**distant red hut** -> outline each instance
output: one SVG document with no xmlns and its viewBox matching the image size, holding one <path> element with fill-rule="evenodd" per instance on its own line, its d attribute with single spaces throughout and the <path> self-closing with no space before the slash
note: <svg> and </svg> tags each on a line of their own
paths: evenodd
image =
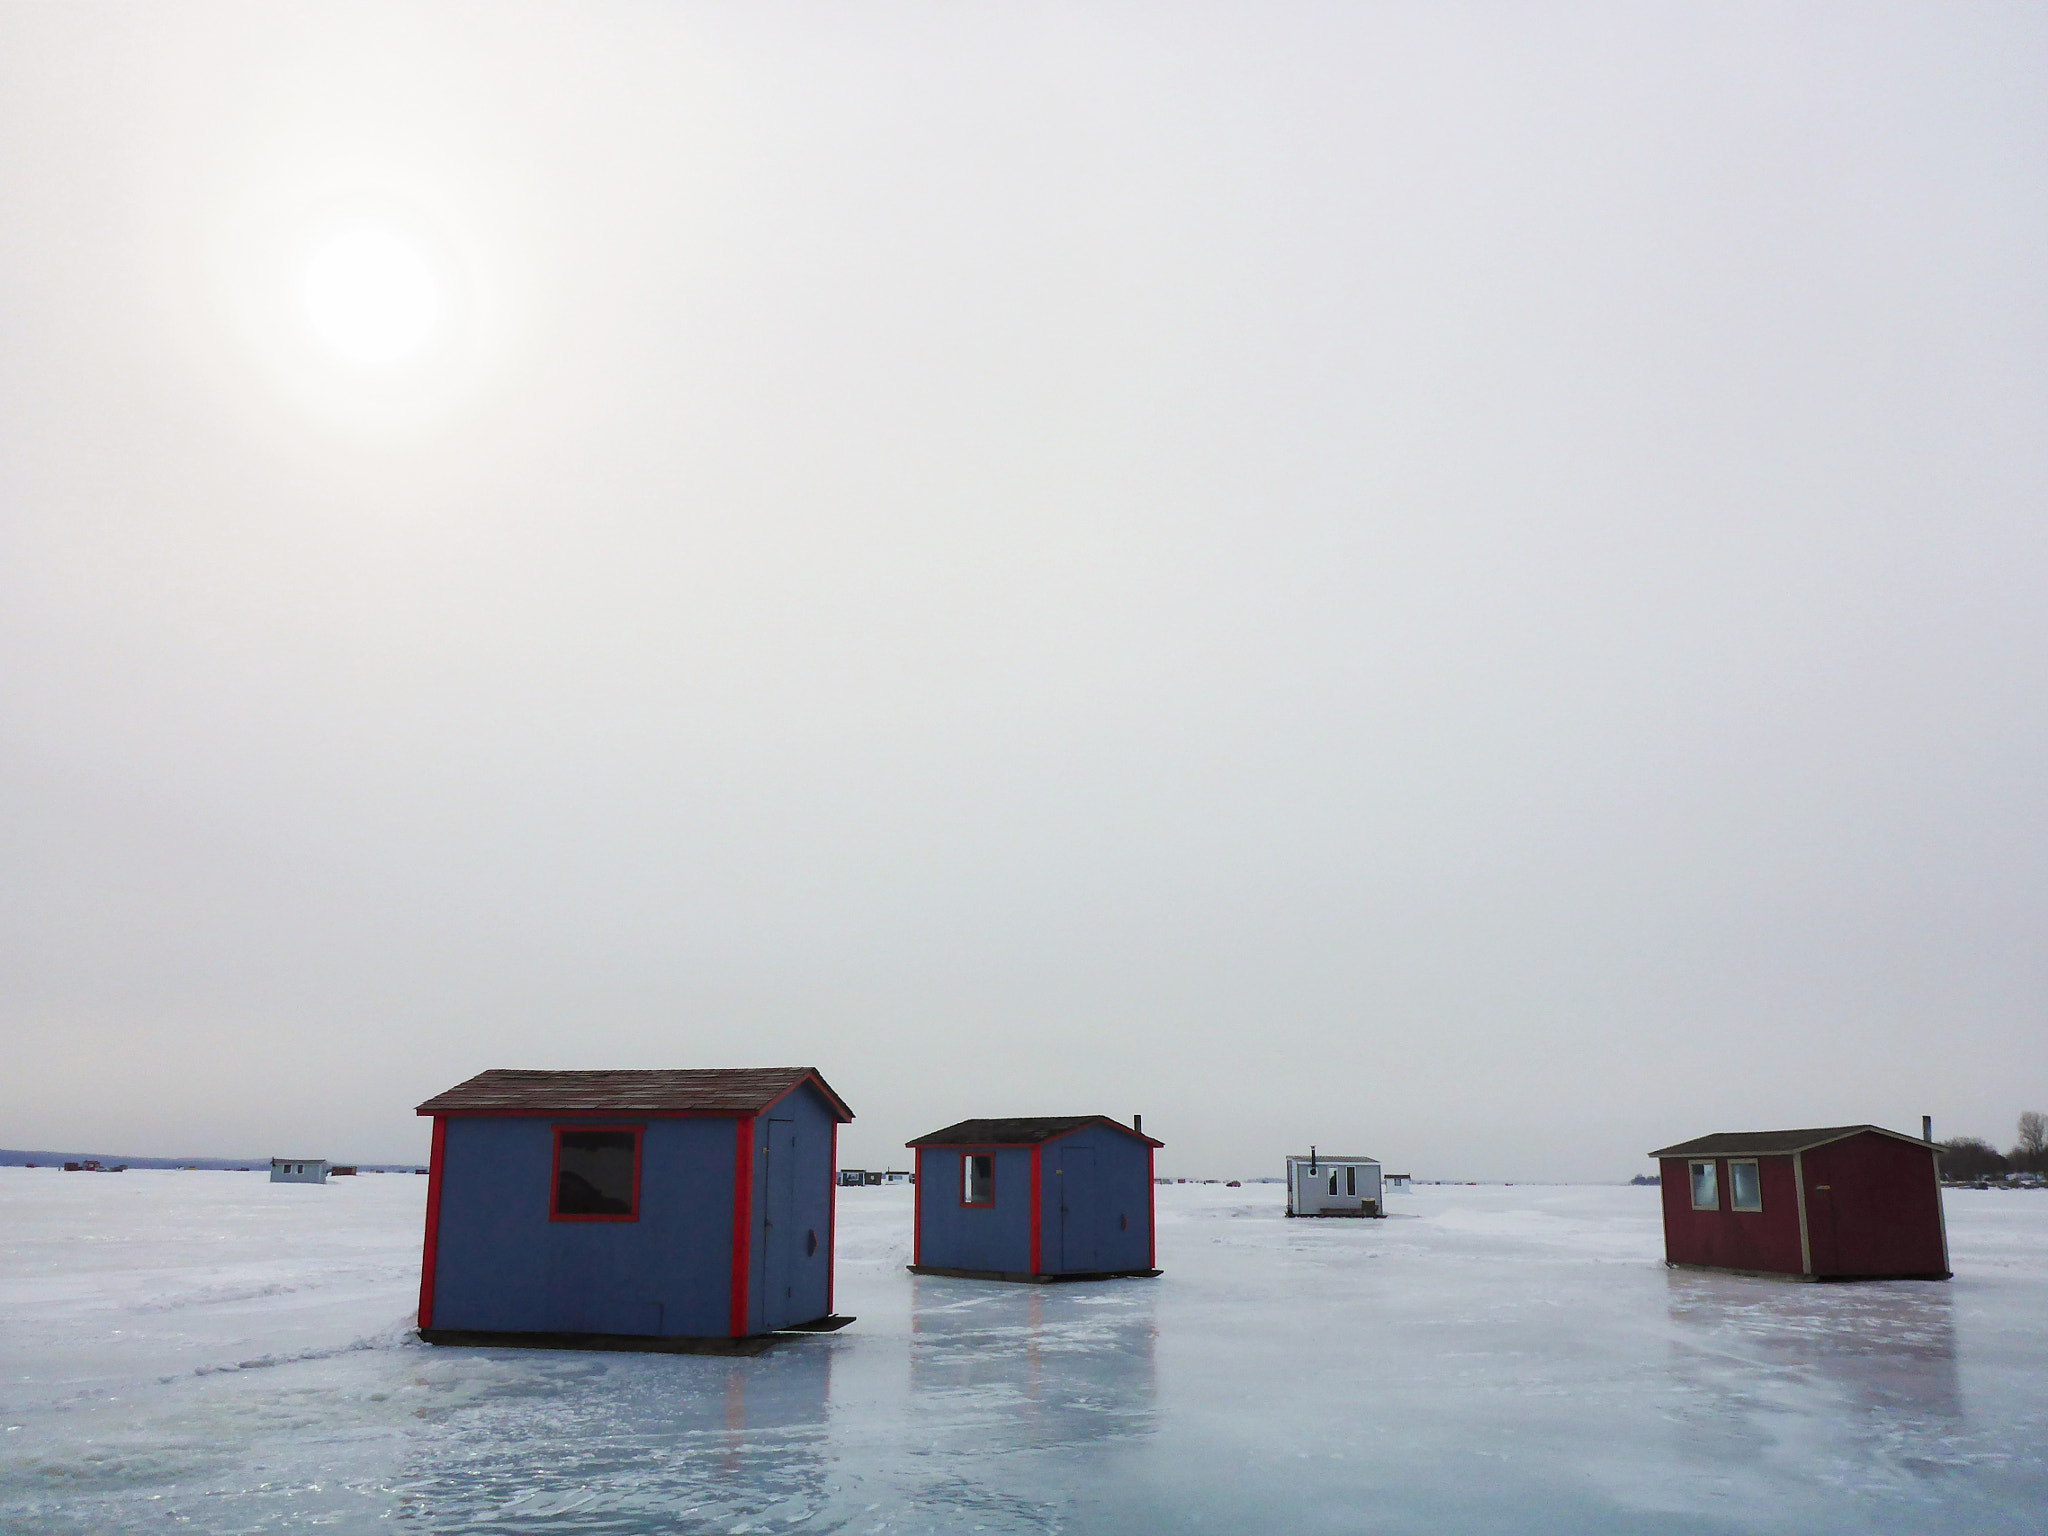
<svg viewBox="0 0 2048 1536">
<path fill-rule="evenodd" d="M 1924 1140 L 1870 1125 L 1710 1135 L 1650 1152 L 1659 1162 L 1668 1265 L 1822 1280 L 1950 1278 L 1935 1145 Z"/>
</svg>

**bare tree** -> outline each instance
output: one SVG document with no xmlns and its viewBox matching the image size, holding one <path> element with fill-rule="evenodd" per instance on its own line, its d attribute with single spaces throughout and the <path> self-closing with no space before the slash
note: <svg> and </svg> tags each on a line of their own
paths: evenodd
<svg viewBox="0 0 2048 1536">
<path fill-rule="evenodd" d="M 1988 1144 L 1977 1138 L 1959 1137 L 1940 1145 L 1940 1167 L 1943 1178 L 1966 1182 L 1976 1180 L 2002 1177 L 2008 1169 L 2008 1160 Z"/>
<path fill-rule="evenodd" d="M 2048 1173 L 2048 1116 L 2039 1111 L 2026 1111 L 2019 1116 L 2017 1126 L 2018 1142 L 2011 1151 L 2010 1160 L 2015 1167 L 2035 1174 Z"/>
<path fill-rule="evenodd" d="M 2048 1149 L 2048 1116 L 2039 1111 L 2022 1112 L 2017 1122 L 2018 1150 L 2030 1156 L 2037 1156 Z"/>
</svg>

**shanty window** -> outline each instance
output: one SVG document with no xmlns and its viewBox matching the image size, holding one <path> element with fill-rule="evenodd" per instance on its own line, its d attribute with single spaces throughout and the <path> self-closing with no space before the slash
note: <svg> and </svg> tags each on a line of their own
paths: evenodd
<svg viewBox="0 0 2048 1536">
<path fill-rule="evenodd" d="M 637 1220 L 638 1171 L 640 1134 L 639 1128 L 556 1128 L 555 1171 L 552 1219 Z"/>
<path fill-rule="evenodd" d="M 1692 1205 L 1695 1210 L 1717 1210 L 1719 1205 L 1716 1163 L 1709 1161 L 1695 1161 L 1690 1164 Z"/>
<path fill-rule="evenodd" d="M 1357 1193 L 1356 1180 L 1357 1169 L 1352 1166 L 1347 1166 L 1345 1170 L 1345 1195 L 1354 1197 Z"/>
<path fill-rule="evenodd" d="M 1737 1211 L 1760 1212 L 1762 1208 L 1761 1190 L 1758 1163 L 1754 1160 L 1731 1160 L 1729 1164 L 1731 1208 Z"/>
<path fill-rule="evenodd" d="M 993 1175 L 993 1156 L 988 1154 L 965 1154 L 962 1159 L 962 1202 L 970 1206 L 992 1206 L 994 1202 Z"/>
</svg>

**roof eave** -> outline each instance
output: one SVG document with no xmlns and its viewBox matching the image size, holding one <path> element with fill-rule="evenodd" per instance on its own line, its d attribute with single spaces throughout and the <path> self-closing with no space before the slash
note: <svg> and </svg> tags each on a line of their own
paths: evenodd
<svg viewBox="0 0 2048 1536">
<path fill-rule="evenodd" d="M 839 1124 L 851 1122 L 855 1117 L 853 1112 L 816 1071 L 810 1071 L 751 1114 L 763 1114 L 774 1105 L 799 1088 L 808 1085 L 814 1088 L 825 1101 Z"/>
<path fill-rule="evenodd" d="M 937 1146 L 1020 1148 L 1041 1146 L 1068 1135 L 1100 1125 L 1106 1125 L 1155 1149 L 1162 1149 L 1166 1144 L 1107 1116 L 1099 1116 L 1036 1139 L 1025 1141 L 980 1140 L 970 1141 L 939 1140 L 950 1127 L 902 1144 L 908 1149 Z"/>
<path fill-rule="evenodd" d="M 1695 1143 L 1709 1138 L 1699 1138 L 1648 1153 L 1649 1158 L 1663 1159 L 1787 1156 L 1806 1152 L 1863 1134 L 1874 1134 L 1915 1146 L 1923 1146 L 1935 1151 L 1936 1144 L 1877 1125 L 1862 1125 L 1843 1128 L 1796 1145 L 1763 1148 L 1738 1145 L 1705 1150 L 1696 1148 Z"/>
<path fill-rule="evenodd" d="M 615 1106 L 563 1105 L 528 1103 L 502 1105 L 444 1105 L 439 1103 L 475 1077 L 416 1106 L 417 1117 L 551 1117 L 568 1115 L 619 1114 L 667 1118 L 742 1118 L 761 1115 L 798 1088 L 808 1084 L 817 1091 L 838 1123 L 852 1122 L 856 1115 L 815 1069 L 804 1069 L 803 1074 L 762 1102 L 747 1106 L 654 1109 Z"/>
</svg>

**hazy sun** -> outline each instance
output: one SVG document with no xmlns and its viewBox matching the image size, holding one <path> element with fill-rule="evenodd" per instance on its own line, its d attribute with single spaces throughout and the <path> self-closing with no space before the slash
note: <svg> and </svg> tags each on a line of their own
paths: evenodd
<svg viewBox="0 0 2048 1536">
<path fill-rule="evenodd" d="M 306 319 L 318 340 L 340 360 L 364 368 L 388 368 L 404 363 L 428 347 L 447 322 L 448 296 L 443 276 L 423 246 L 398 228 L 376 223 L 354 223 L 330 231 L 314 243 L 302 274 L 301 295 Z"/>
</svg>

